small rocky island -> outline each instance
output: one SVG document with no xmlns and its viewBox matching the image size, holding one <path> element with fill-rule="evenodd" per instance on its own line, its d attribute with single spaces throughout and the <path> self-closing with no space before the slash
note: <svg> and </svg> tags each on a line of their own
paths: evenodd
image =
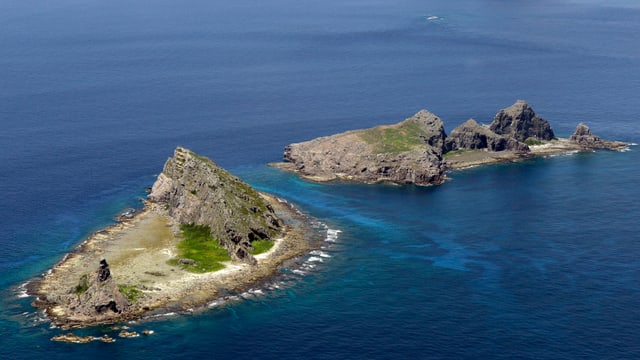
<svg viewBox="0 0 640 360">
<path fill-rule="evenodd" d="M 66 328 L 114 323 L 169 311 L 180 311 L 202 305 L 225 296 L 243 291 L 275 273 L 284 261 L 306 253 L 317 245 L 307 220 L 287 203 L 267 194 L 260 193 L 207 158 L 179 146 L 168 160 L 153 186 L 143 209 L 132 216 L 123 216 L 117 224 L 94 234 L 40 279 L 33 280 L 28 286 L 30 294 L 36 296 L 35 306 L 43 309 L 55 325 Z"/>
<path fill-rule="evenodd" d="M 589 128 L 581 123 L 570 138 L 560 139 L 556 137 L 549 123 L 537 115 L 526 101 L 519 100 L 512 105 L 498 112 L 490 125 L 485 126 L 471 119 L 456 128 L 447 137 L 442 119 L 423 109 L 413 116 L 397 124 L 379 126 L 369 129 L 355 130 L 286 146 L 284 153 L 284 162 L 271 164 L 282 169 L 300 174 L 304 178 L 315 181 L 329 181 L 339 179 L 367 183 L 389 182 L 401 184 L 438 185 L 445 181 L 448 170 L 495 163 L 515 161 L 545 154 L 596 149 L 622 150 L 628 147 L 627 143 L 603 140 L 592 134 Z"/>
</svg>

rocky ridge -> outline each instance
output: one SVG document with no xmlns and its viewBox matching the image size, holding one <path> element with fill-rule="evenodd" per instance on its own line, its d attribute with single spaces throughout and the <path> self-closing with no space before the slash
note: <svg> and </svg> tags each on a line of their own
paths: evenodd
<svg viewBox="0 0 640 360">
<path fill-rule="evenodd" d="M 211 230 L 211 235 L 225 247 L 233 259 L 251 263 L 255 262 L 250 252 L 252 248 L 251 242 L 258 240 L 269 240 L 281 230 L 282 222 L 276 215 L 273 209 L 261 195 L 247 184 L 220 167 L 210 159 L 198 155 L 185 148 L 179 147 L 175 150 L 173 157 L 167 160 L 161 173 L 154 184 L 148 198 L 152 202 L 163 205 L 170 217 L 180 224 L 207 225 Z"/>
<path fill-rule="evenodd" d="M 433 185 L 442 184 L 447 170 L 469 166 L 516 160 L 545 153 L 577 150 L 596 149 L 620 150 L 626 147 L 625 143 L 602 140 L 592 134 L 586 125 L 580 124 L 570 139 L 557 139 L 548 121 L 538 116 L 527 102 L 519 100 L 512 105 L 498 112 L 489 126 L 484 126 L 471 119 L 456 128 L 447 136 L 441 119 L 424 109 L 413 116 L 397 124 L 352 131 L 285 146 L 284 162 L 272 164 L 285 170 L 295 172 L 308 179 L 319 181 L 342 179 L 368 183 L 389 182 L 402 184 Z"/>
</svg>

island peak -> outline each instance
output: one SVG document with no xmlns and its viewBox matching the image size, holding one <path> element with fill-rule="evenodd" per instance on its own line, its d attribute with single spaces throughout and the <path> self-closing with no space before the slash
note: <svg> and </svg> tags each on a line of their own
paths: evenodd
<svg viewBox="0 0 640 360">
<path fill-rule="evenodd" d="M 163 171 L 154 184 L 147 199 L 167 209 L 168 215 L 181 224 L 203 225 L 210 228 L 212 237 L 217 240 L 226 248 L 233 259 L 245 261 L 252 263 L 254 259 L 250 252 L 252 247 L 251 242 L 258 240 L 269 240 L 281 230 L 282 222 L 276 215 L 270 204 L 255 190 L 238 178 L 220 167 L 211 159 L 198 155 L 184 147 L 178 147 L 174 152 L 174 156 L 166 161 Z"/>
</svg>

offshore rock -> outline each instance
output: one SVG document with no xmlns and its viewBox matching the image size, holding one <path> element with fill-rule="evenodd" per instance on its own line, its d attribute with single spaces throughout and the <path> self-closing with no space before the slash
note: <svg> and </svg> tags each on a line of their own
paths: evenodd
<svg viewBox="0 0 640 360">
<path fill-rule="evenodd" d="M 163 205 L 169 215 L 180 224 L 192 224 L 208 226 L 211 230 L 211 235 L 225 247 L 233 259 L 255 263 L 255 259 L 249 252 L 252 247 L 251 242 L 255 240 L 268 240 L 280 232 L 283 223 L 276 215 L 273 209 L 259 193 L 241 180 L 220 167 L 210 159 L 196 154 L 185 148 L 179 147 L 174 151 L 174 156 L 166 161 L 163 171 L 158 177 L 148 197 L 150 201 Z"/>
<path fill-rule="evenodd" d="M 402 183 L 412 183 L 420 185 L 440 184 L 445 180 L 442 156 L 446 136 L 442 119 L 423 109 L 411 117 L 397 124 L 381 126 L 362 130 L 355 130 L 331 136 L 318 138 L 313 140 L 289 145 L 285 148 L 284 157 L 285 163 L 274 164 L 284 169 L 296 172 L 304 177 L 318 181 L 342 179 L 368 183 L 383 182 Z"/>
<path fill-rule="evenodd" d="M 513 138 L 509 138 L 496 134 L 487 127 L 479 124 L 474 119 L 470 119 L 454 129 L 446 140 L 445 148 L 447 152 L 457 150 L 468 149 L 472 150 L 479 149 L 487 149 L 490 151 L 503 151 L 507 150 L 522 153 L 530 151 L 527 145 Z"/>
<path fill-rule="evenodd" d="M 570 140 L 575 143 L 586 149 L 600 149 L 621 150 L 627 148 L 627 144 L 622 142 L 602 140 L 601 138 L 593 134 L 592 133 L 588 126 L 581 122 L 576 128 L 573 134 L 571 135 Z"/>
<path fill-rule="evenodd" d="M 547 121 L 539 117 L 527 103 L 523 100 L 519 100 L 511 106 L 498 112 L 490 126 L 490 130 L 497 134 L 516 139 L 518 141 L 523 142 L 530 138 L 549 141 L 555 138 L 554 132 Z"/>
</svg>

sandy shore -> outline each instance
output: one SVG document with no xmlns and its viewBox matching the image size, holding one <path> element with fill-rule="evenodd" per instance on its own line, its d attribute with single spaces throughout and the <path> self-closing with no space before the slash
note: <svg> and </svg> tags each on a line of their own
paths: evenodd
<svg viewBox="0 0 640 360">
<path fill-rule="evenodd" d="M 285 221 L 285 229 L 268 252 L 256 256 L 257 265 L 234 262 L 225 263 L 225 268 L 215 272 L 200 274 L 191 273 L 175 266 L 168 265 L 167 261 L 175 256 L 180 238 L 177 225 L 155 205 L 149 204 L 133 218 L 95 233 L 78 247 L 74 252 L 69 254 L 41 279 L 32 281 L 28 286 L 30 294 L 38 297 L 33 304 L 44 309 L 54 324 L 66 328 L 71 327 L 97 325 L 91 319 L 75 318 L 65 306 L 65 298 L 72 294 L 82 275 L 95 272 L 101 259 L 108 259 L 113 279 L 120 285 L 132 285 L 143 291 L 143 296 L 119 316 L 115 316 L 110 322 L 117 322 L 170 311 L 180 311 L 204 305 L 223 296 L 242 292 L 275 274 L 284 261 L 307 253 L 318 246 L 318 241 L 306 218 L 288 204 L 268 195 L 263 195 L 274 208 L 278 216 Z"/>
</svg>

